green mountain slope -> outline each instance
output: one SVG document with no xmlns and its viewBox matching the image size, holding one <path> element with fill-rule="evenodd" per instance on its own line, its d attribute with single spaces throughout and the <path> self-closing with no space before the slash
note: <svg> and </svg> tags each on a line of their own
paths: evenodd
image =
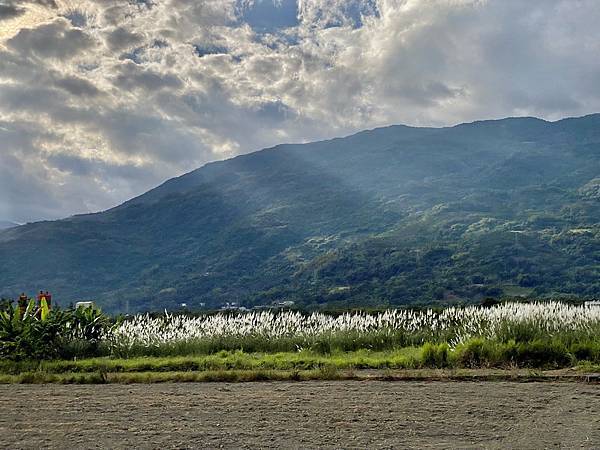
<svg viewBox="0 0 600 450">
<path fill-rule="evenodd" d="M 288 298 L 304 304 L 374 305 L 456 300 L 475 300 L 488 295 L 600 295 L 600 114 L 550 123 L 530 117 L 480 122 L 439 129 L 396 126 L 364 132 L 345 138 L 302 145 L 285 145 L 206 165 L 107 212 L 27 225 L 0 232 L 0 294 L 13 296 L 22 289 L 53 289 L 56 297 L 66 301 L 94 297 L 108 310 L 122 310 L 127 302 L 135 310 L 168 308 L 182 302 L 215 306 L 231 300 L 254 305 Z"/>
</svg>

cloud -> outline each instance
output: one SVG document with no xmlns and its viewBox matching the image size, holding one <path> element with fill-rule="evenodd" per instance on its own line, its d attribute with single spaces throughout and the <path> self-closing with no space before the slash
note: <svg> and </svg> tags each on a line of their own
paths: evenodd
<svg viewBox="0 0 600 450">
<path fill-rule="evenodd" d="M 40 58 L 48 58 L 69 59 L 74 57 L 82 51 L 90 48 L 94 45 L 94 41 L 88 34 L 81 30 L 76 28 L 71 28 L 70 22 L 62 18 L 58 18 L 51 23 L 45 24 L 33 29 L 23 29 L 15 36 L 7 42 L 9 48 L 23 55 L 34 56 Z"/>
<path fill-rule="evenodd" d="M 302 21 L 306 26 L 320 28 L 343 26 L 359 27 L 363 25 L 364 19 L 370 17 L 379 17 L 380 12 L 378 4 L 375 0 L 303 0 L 298 3 L 299 9 L 299 15 Z M 381 3 L 385 6 L 385 1 Z"/>
<path fill-rule="evenodd" d="M 149 92 L 153 92 L 165 88 L 169 88 L 176 89 L 182 86 L 182 82 L 176 75 L 169 73 L 164 73 L 150 69 L 144 68 L 128 60 L 127 60 L 117 68 L 118 74 L 115 80 L 115 84 L 118 88 L 131 91 L 138 89 L 142 89 Z"/>
<path fill-rule="evenodd" d="M 31 3 L 40 5 L 52 8 L 58 8 L 57 4 L 55 0 L 26 0 L 23 2 L 27 3 Z"/>
<path fill-rule="evenodd" d="M 600 43 L 600 4 L 595 0 L 431 0 L 128 0 L 79 0 L 55 1 L 1 2 L 0 15 L 8 23 L 25 23 L 0 44 L 0 218 L 21 221 L 54 217 L 111 207 L 169 178 L 211 161 L 285 142 L 300 142 L 347 134 L 363 129 L 395 123 L 418 125 L 447 125 L 470 120 L 517 115 L 534 115 L 550 119 L 599 111 Z"/>
<path fill-rule="evenodd" d="M 134 46 L 141 43 L 143 40 L 143 35 L 135 32 L 130 31 L 122 27 L 117 27 L 109 33 L 107 39 L 107 43 L 111 51 L 117 51 Z"/>
<path fill-rule="evenodd" d="M 79 97 L 86 97 L 84 96 L 93 97 L 99 95 L 101 91 L 91 82 L 79 77 L 75 76 L 68 76 L 56 80 L 55 85 L 56 86 L 63 89 L 74 96 Z"/>
<path fill-rule="evenodd" d="M 25 9 L 21 7 L 15 6 L 17 5 L 11 3 L 5 4 L 0 3 L 0 21 L 7 19 L 11 19 L 19 16 L 25 13 Z"/>
</svg>

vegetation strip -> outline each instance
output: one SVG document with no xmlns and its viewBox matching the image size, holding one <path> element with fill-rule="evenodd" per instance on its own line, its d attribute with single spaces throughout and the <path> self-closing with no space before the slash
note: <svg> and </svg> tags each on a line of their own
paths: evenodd
<svg viewBox="0 0 600 450">
<path fill-rule="evenodd" d="M 571 370 L 552 371 L 494 370 L 479 369 L 457 370 L 423 369 L 417 370 L 345 370 L 341 371 L 333 368 L 325 368 L 316 370 L 230 370 L 208 371 L 166 372 L 93 372 L 77 373 L 71 372 L 55 374 L 43 372 L 27 372 L 14 375 L 0 375 L 0 384 L 121 384 L 183 382 L 260 382 L 291 381 L 302 382 L 320 380 L 393 381 L 468 381 L 487 382 L 500 381 L 531 382 L 535 381 L 600 383 L 600 372 L 590 373 Z"/>
<path fill-rule="evenodd" d="M 584 364 L 600 364 L 600 308 L 551 302 L 530 304 L 508 303 L 488 308 L 478 307 L 414 310 L 392 310 L 371 314 L 361 312 L 332 315 L 318 313 L 308 314 L 290 311 L 190 316 L 164 314 L 159 316 L 142 315 L 127 319 L 112 319 L 93 309 L 62 310 L 54 309 L 37 314 L 32 304 L 22 311 L 8 304 L 0 313 L 0 374 L 11 376 L 33 373 L 44 373 L 48 375 L 106 373 L 246 371 L 311 371 L 330 367 L 335 370 L 440 368 L 445 369 L 478 368 L 501 368 L 558 369 Z"/>
</svg>

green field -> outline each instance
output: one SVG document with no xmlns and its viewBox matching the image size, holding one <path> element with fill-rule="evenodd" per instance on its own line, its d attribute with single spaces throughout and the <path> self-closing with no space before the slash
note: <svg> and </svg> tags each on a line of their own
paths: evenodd
<svg viewBox="0 0 600 450">
<path fill-rule="evenodd" d="M 587 362 L 578 361 L 571 353 L 549 355 L 544 347 L 522 347 L 518 359 L 507 359 L 507 352 L 513 352 L 515 348 L 500 348 L 481 342 L 472 342 L 455 350 L 450 350 L 446 347 L 427 344 L 420 348 L 412 347 L 382 352 L 363 350 L 352 352 L 342 352 L 325 355 L 307 351 L 294 353 L 286 352 L 270 354 L 221 351 L 213 355 L 186 357 L 141 357 L 128 359 L 94 358 L 72 361 L 61 360 L 43 361 L 14 361 L 4 360 L 0 362 L 0 383 L 61 383 L 66 384 L 111 383 L 199 382 L 222 381 L 236 382 L 251 381 L 293 381 L 355 379 L 519 379 L 523 380 L 567 378 L 571 379 L 584 373 L 597 372 L 599 367 Z M 564 372 L 545 374 L 541 369 L 549 370 L 573 366 L 577 369 L 566 378 Z"/>
<path fill-rule="evenodd" d="M 31 303 L 24 314 L 8 305 L 0 313 L 0 381 L 32 383 L 143 382 L 176 380 L 199 381 L 292 380 L 349 378 L 364 370 L 391 371 L 432 370 L 553 370 L 600 365 L 600 308 L 551 302 L 547 303 L 506 303 L 489 308 L 475 307 L 434 310 L 392 310 L 374 313 L 357 312 L 334 315 L 286 311 L 194 316 L 170 315 L 143 315 L 125 319 L 110 318 L 95 310 L 46 310 L 38 314 Z"/>
</svg>

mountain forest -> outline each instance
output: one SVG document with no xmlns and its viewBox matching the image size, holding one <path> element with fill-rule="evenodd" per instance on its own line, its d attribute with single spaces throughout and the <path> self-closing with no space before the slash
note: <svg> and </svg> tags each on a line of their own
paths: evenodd
<svg viewBox="0 0 600 450">
<path fill-rule="evenodd" d="M 469 123 L 447 128 L 388 127 L 362 132 L 348 137 L 306 144 L 282 145 L 203 166 L 110 210 L 53 221 L 33 223 L 0 230 L 0 295 L 13 298 L 23 291 L 50 289 L 60 304 L 91 298 L 109 313 L 172 309 L 185 302 L 189 308 L 216 308 L 229 301 L 249 307 L 287 301 L 309 308 L 368 307 L 479 302 L 486 298 L 592 298 L 600 296 L 600 114 L 552 122 L 529 117 Z"/>
</svg>

